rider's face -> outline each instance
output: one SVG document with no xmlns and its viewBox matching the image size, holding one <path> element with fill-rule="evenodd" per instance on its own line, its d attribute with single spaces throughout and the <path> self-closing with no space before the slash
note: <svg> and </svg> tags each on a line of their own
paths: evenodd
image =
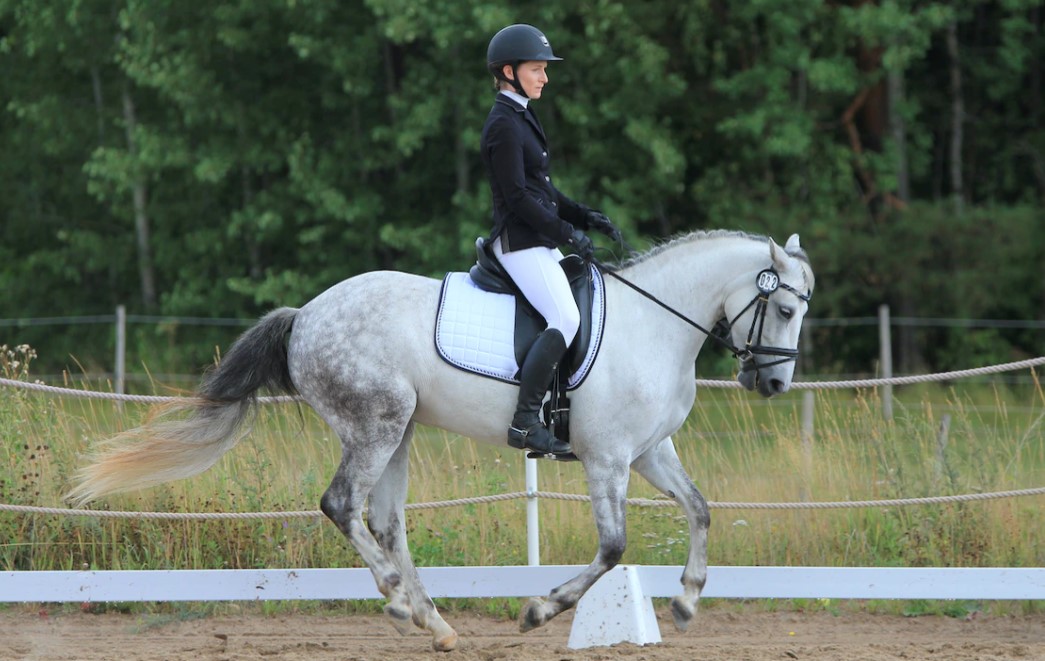
<svg viewBox="0 0 1045 661">
<path fill-rule="evenodd" d="M 540 99 L 543 87 L 549 80 L 547 73 L 547 61 L 524 61 L 515 68 L 518 75 L 518 80 L 528 98 L 533 99 Z M 512 71 L 510 66 L 507 66 L 504 71 L 505 75 L 510 79 L 512 78 Z"/>
</svg>

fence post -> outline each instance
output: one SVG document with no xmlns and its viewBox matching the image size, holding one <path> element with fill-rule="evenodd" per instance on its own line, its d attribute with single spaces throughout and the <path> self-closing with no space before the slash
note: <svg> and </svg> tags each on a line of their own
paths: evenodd
<svg viewBox="0 0 1045 661">
<path fill-rule="evenodd" d="M 812 448 L 814 438 L 815 396 L 812 389 L 803 390 L 801 413 L 801 436 L 803 460 L 803 485 L 800 492 L 800 500 L 807 501 L 811 499 L 811 494 L 808 486 L 812 482 L 813 458 Z M 812 352 L 812 342 L 809 333 L 802 333 L 801 338 L 803 356 L 809 356 Z M 804 363 L 799 364 L 804 367 Z"/>
<path fill-rule="evenodd" d="M 808 487 L 812 481 L 815 402 L 813 390 L 804 390 L 802 399 L 801 420 L 801 437 L 803 461 L 803 484 L 800 494 L 800 500 L 804 502 L 810 500 L 812 496 Z"/>
<path fill-rule="evenodd" d="M 891 343 L 890 311 L 888 304 L 881 304 L 878 309 L 879 325 L 880 357 L 880 376 L 887 379 L 893 377 Z M 893 420 L 892 393 L 892 385 L 887 384 L 882 386 L 882 408 L 884 419 Z"/>
<path fill-rule="evenodd" d="M 934 468 L 934 475 L 937 487 L 943 484 L 944 477 L 949 477 L 949 472 L 947 469 L 946 450 L 948 442 L 949 431 L 951 420 L 950 414 L 943 414 L 941 419 L 936 441 Z"/>
<path fill-rule="evenodd" d="M 115 390 L 117 394 L 125 394 L 125 380 L 126 376 L 125 365 L 126 343 L 126 310 L 125 306 L 121 304 L 116 307 L 116 326 L 115 371 Z"/>
<path fill-rule="evenodd" d="M 528 566 L 540 566 L 539 535 L 539 517 L 537 492 L 538 488 L 538 472 L 537 459 L 526 458 L 525 463 L 526 471 L 525 475 L 527 499 L 527 542 Z"/>
</svg>

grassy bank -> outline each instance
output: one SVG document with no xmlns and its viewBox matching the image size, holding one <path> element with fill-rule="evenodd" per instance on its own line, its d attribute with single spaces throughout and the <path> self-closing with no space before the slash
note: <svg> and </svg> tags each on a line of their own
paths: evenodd
<svg viewBox="0 0 1045 661">
<path fill-rule="evenodd" d="M 676 442 L 682 460 L 709 500 L 741 502 L 831 501 L 915 497 L 1045 486 L 1045 395 L 1039 382 L 1018 387 L 979 385 L 897 390 L 894 420 L 883 421 L 877 392 L 817 392 L 814 439 L 807 443 L 800 432 L 801 392 L 768 402 L 738 391 L 704 390 Z M 962 504 L 833 510 L 714 510 L 709 547 L 711 565 L 928 566 L 1045 566 L 1045 530 L 1040 497 Z M 359 566 L 359 558 L 325 519 L 174 522 L 0 513 L 0 566 L 1 570 L 293 567 Z M 315 510 L 339 457 L 338 442 L 310 409 L 289 405 L 263 406 L 252 434 L 210 471 L 194 479 L 109 499 L 97 506 L 120 510 L 253 512 Z M 63 507 L 60 497 L 87 444 L 137 424 L 148 411 L 142 406 L 47 396 L 9 388 L 0 390 L 0 503 Z M 411 545 L 418 565 L 501 565 L 526 563 L 524 500 L 407 513 Z M 420 429 L 412 450 L 411 503 L 524 490 L 523 454 L 503 448 L 482 446 L 435 429 Z M 629 508 L 629 544 L 623 562 L 640 564 L 683 564 L 688 541 L 684 520 L 675 508 Z M 546 500 L 541 503 L 541 560 L 547 564 L 587 563 L 597 543 L 588 504 Z M 579 464 L 541 464 L 540 490 L 570 493 L 587 493 Z M 659 497 L 651 487 L 634 474 L 630 496 Z M 939 427 L 944 415 L 951 417 L 946 446 L 940 442 Z"/>
</svg>

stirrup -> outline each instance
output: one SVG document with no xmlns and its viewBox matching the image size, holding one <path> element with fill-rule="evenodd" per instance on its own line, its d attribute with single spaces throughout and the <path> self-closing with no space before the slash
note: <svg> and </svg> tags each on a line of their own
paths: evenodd
<svg viewBox="0 0 1045 661">
<path fill-rule="evenodd" d="M 519 449 L 524 449 L 541 456 L 557 456 L 572 454 L 569 444 L 556 438 L 539 420 L 524 428 L 514 425 L 509 426 L 507 437 L 509 446 Z M 541 435 L 542 431 L 547 438 L 547 450 L 541 448 L 536 444 L 530 442 L 530 437 Z M 558 443 L 566 447 L 562 451 L 557 453 L 548 451 Z"/>
<path fill-rule="evenodd" d="M 571 451 L 558 454 L 548 453 L 543 453 L 535 451 L 528 451 L 526 457 L 528 459 L 545 459 L 562 462 L 579 461 L 579 458 Z"/>
</svg>

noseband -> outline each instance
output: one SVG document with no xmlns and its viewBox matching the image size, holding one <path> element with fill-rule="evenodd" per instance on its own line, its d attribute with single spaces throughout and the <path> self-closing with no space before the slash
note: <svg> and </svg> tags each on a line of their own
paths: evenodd
<svg viewBox="0 0 1045 661">
<path fill-rule="evenodd" d="M 803 293 L 781 281 L 775 269 L 769 268 L 759 272 L 756 278 L 758 293 L 732 320 L 725 324 L 725 337 L 710 331 L 673 308 L 664 303 L 648 292 L 621 276 L 612 269 L 595 259 L 591 260 L 603 273 L 616 279 L 666 310 L 683 321 L 699 330 L 732 353 L 742 363 L 741 372 L 756 371 L 761 368 L 773 366 L 798 359 L 799 350 L 780 347 L 768 347 L 761 344 L 769 297 L 781 287 L 808 303 L 811 299 L 811 291 Z M 728 339 L 729 331 L 740 317 L 754 305 L 755 311 L 744 348 L 738 348 Z M 757 355 L 782 356 L 777 360 L 760 364 L 753 358 Z"/>
<path fill-rule="evenodd" d="M 808 303 L 811 299 L 811 292 L 802 293 L 781 281 L 776 271 L 771 268 L 762 271 L 757 275 L 756 284 L 759 293 L 726 325 L 727 333 L 742 315 L 754 305 L 755 309 L 744 348 L 739 350 L 730 342 L 728 347 L 742 363 L 741 372 L 756 371 L 761 368 L 773 366 L 798 359 L 799 349 L 766 346 L 761 344 L 769 297 L 776 291 L 781 288 L 791 292 L 800 299 Z M 777 360 L 759 363 L 753 359 L 757 355 L 782 356 Z"/>
</svg>

